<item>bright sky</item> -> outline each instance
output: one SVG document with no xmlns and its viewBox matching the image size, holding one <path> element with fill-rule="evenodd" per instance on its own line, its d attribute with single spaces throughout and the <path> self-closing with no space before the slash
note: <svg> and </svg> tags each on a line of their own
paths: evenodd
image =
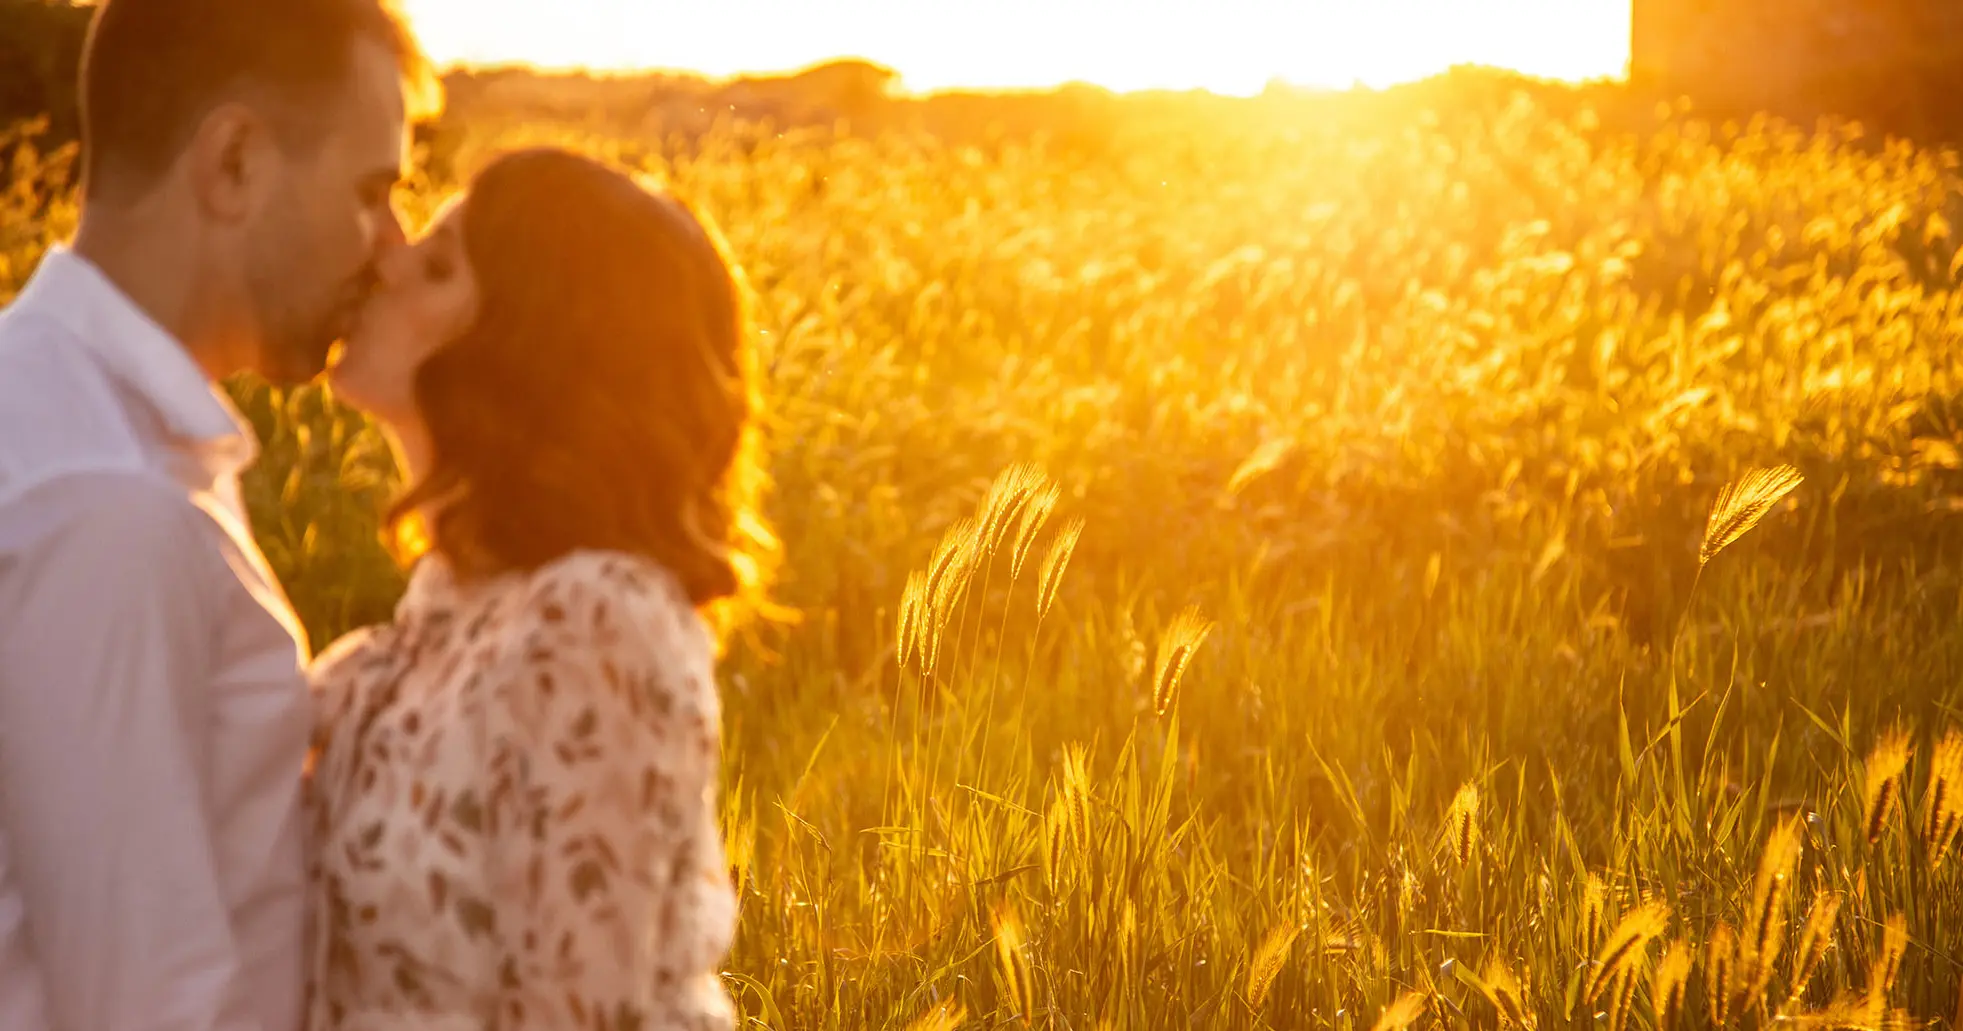
<svg viewBox="0 0 1963 1031">
<path fill-rule="evenodd" d="M 1252 94 L 1276 76 L 1302 86 L 1386 85 L 1431 75 L 1461 62 L 1494 65 L 1542 76 L 1575 79 L 1621 76 L 1629 58 L 1631 0 L 399 0 L 434 59 L 445 64 L 526 62 L 548 68 L 687 69 L 714 76 L 791 70 L 841 56 L 867 58 L 898 70 L 907 89 L 1047 87 L 1076 79 L 1117 89 L 1206 87 L 1220 92 Z"/>
</svg>

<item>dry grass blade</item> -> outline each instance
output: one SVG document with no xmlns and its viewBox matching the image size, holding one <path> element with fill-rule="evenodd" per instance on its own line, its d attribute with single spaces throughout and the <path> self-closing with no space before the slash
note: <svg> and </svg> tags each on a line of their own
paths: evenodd
<svg viewBox="0 0 1963 1031">
<path fill-rule="evenodd" d="M 1598 956 L 1584 996 L 1592 1006 L 1609 986 L 1638 965 L 1647 944 L 1667 930 L 1671 911 L 1668 905 L 1660 901 L 1650 901 L 1627 915 L 1610 935 Z"/>
<path fill-rule="evenodd" d="M 1468 782 L 1458 790 L 1446 814 L 1445 827 L 1448 845 L 1458 864 L 1462 867 L 1470 863 L 1473 857 L 1477 834 L 1480 794 L 1476 784 Z"/>
<path fill-rule="evenodd" d="M 1822 890 L 1817 892 L 1808 914 L 1796 955 L 1794 978 L 1789 998 L 1795 1000 L 1805 993 L 1821 961 L 1832 944 L 1832 936 L 1843 898 L 1837 893 Z"/>
<path fill-rule="evenodd" d="M 1911 755 L 1910 739 L 1905 730 L 1898 728 L 1887 733 L 1870 754 L 1866 762 L 1864 824 L 1867 842 L 1871 845 L 1879 842 L 1895 809 L 1899 807 L 1903 776 Z"/>
<path fill-rule="evenodd" d="M 1372 1027 L 1372 1031 L 1399 1031 L 1410 1026 L 1423 1016 L 1427 1003 L 1424 995 L 1418 992 L 1411 991 L 1405 993 L 1386 1007 L 1378 1020 Z"/>
<path fill-rule="evenodd" d="M 1042 564 L 1039 576 L 1037 606 L 1039 620 L 1046 617 L 1056 600 L 1064 572 L 1086 526 L 1082 518 L 1071 521 L 1058 531 Z"/>
<path fill-rule="evenodd" d="M 967 1020 L 967 1011 L 958 1002 L 948 1001 L 937 1004 L 908 1025 L 908 1031 L 957 1031 Z"/>
<path fill-rule="evenodd" d="M 1679 939 L 1668 946 L 1654 976 L 1651 998 L 1659 1031 L 1667 1031 L 1680 1021 L 1684 1012 L 1689 978 L 1693 964 L 1693 955 L 1689 942 Z"/>
<path fill-rule="evenodd" d="M 1177 613 L 1161 635 L 1154 668 L 1153 708 L 1156 715 L 1163 717 L 1176 701 L 1179 684 L 1192 658 L 1212 629 L 1212 623 L 1203 617 L 1196 608 L 1190 606 Z"/>
<path fill-rule="evenodd" d="M 1922 818 L 1925 859 L 1931 868 L 1939 866 L 1963 826 L 1963 731 L 1951 729 L 1934 749 L 1931 768 L 1925 793 Z"/>
<path fill-rule="evenodd" d="M 1803 477 L 1790 465 L 1758 470 L 1722 489 L 1710 514 L 1700 552 L 1700 566 L 1707 564 L 1724 549 L 1742 537 L 1758 524 L 1778 502 L 1787 496 L 1803 482 Z"/>
<path fill-rule="evenodd" d="M 1299 935 L 1300 926 L 1292 924 L 1284 924 L 1271 930 L 1256 947 L 1250 961 L 1247 989 L 1248 1004 L 1257 1012 L 1262 1008 L 1275 979 L 1286 962 L 1293 944 Z"/>
<path fill-rule="evenodd" d="M 1060 491 L 1055 485 L 1045 482 L 1035 488 L 1021 506 L 1011 553 L 1011 576 L 1013 580 L 1019 580 L 1037 536 L 1050 517 L 1060 497 Z"/>
</svg>

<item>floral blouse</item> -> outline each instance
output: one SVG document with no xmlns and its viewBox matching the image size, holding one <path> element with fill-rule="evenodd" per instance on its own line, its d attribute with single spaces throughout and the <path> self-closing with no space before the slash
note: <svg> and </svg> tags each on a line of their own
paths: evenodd
<svg viewBox="0 0 1963 1031">
<path fill-rule="evenodd" d="M 422 559 L 392 623 L 351 635 L 325 653 L 312 670 L 321 721 L 310 791 L 314 839 L 314 964 L 309 1010 L 312 1031 L 496 1031 L 595 1029 L 610 1031 L 725 1031 L 734 1020 L 717 972 L 731 942 L 736 907 L 719 836 L 715 801 L 720 717 L 710 637 L 676 581 L 657 565 L 616 553 L 581 552 L 534 572 L 461 585 L 437 556 Z"/>
</svg>

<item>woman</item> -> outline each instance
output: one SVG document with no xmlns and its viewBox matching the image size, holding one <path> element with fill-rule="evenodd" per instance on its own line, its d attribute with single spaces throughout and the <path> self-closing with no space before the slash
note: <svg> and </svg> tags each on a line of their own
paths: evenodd
<svg viewBox="0 0 1963 1031">
<path fill-rule="evenodd" d="M 754 510 L 761 481 L 753 444 L 754 404 L 740 288 L 717 240 L 682 204 L 592 160 L 539 149 L 507 156 L 488 167 L 421 241 L 385 259 L 378 286 L 330 375 L 336 391 L 389 428 L 415 484 L 391 515 L 395 528 L 427 545 L 393 621 L 335 644 L 313 670 L 322 718 L 313 777 L 317 920 L 311 1027 L 387 1031 L 416 1029 L 729 1028 L 732 1010 L 718 978 L 736 916 L 715 817 L 719 708 L 713 681 L 714 641 L 705 621 L 760 587 L 772 540 Z"/>
</svg>

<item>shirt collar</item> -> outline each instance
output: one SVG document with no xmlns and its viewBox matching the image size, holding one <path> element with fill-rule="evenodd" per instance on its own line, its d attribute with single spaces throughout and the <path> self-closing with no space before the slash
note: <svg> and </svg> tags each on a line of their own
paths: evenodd
<svg viewBox="0 0 1963 1031">
<path fill-rule="evenodd" d="M 225 396 L 211 383 L 180 342 L 129 299 L 95 264 L 63 245 L 52 245 L 16 302 L 17 309 L 31 309 L 63 326 L 113 378 L 154 410 L 166 432 L 201 458 L 216 473 L 235 474 L 255 460 L 258 445 L 252 430 Z"/>
</svg>

